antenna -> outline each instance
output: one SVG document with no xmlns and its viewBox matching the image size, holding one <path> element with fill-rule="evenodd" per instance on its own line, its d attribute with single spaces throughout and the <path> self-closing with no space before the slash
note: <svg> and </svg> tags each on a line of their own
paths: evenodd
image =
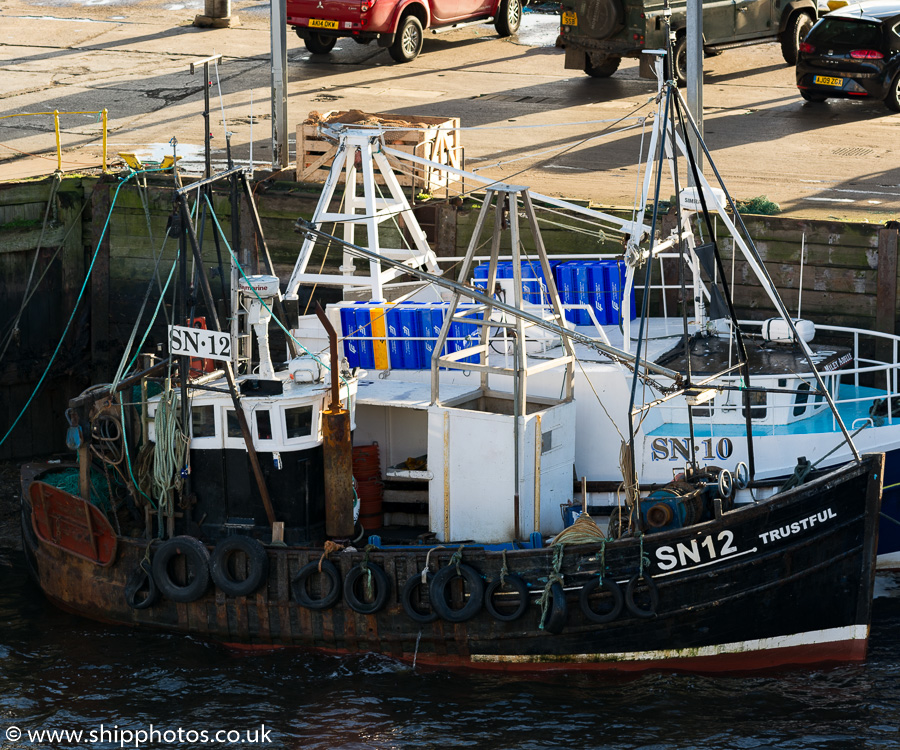
<svg viewBox="0 0 900 750">
<path fill-rule="evenodd" d="M 801 315 L 802 292 L 803 284 L 804 259 L 805 257 L 805 231 L 802 235 L 801 246 L 800 271 L 798 290 L 798 299 L 797 318 L 800 319 Z"/>
</svg>

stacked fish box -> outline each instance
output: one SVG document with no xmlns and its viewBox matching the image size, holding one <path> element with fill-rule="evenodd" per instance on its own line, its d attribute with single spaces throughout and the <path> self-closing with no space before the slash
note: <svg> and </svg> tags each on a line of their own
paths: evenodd
<svg viewBox="0 0 900 750">
<path fill-rule="evenodd" d="M 412 370 L 429 369 L 436 342 L 449 308 L 447 303 L 382 303 L 368 302 L 346 302 L 339 305 L 344 353 L 351 368 Z M 451 326 L 443 355 L 472 347 L 478 344 L 478 325 L 455 321 Z M 460 305 L 457 316 L 463 315 L 474 305 Z M 479 355 L 472 355 L 460 360 L 464 362 L 479 362 Z"/>
<path fill-rule="evenodd" d="M 573 261 L 559 264 L 555 269 L 556 281 L 563 304 L 585 305 L 591 308 L 599 325 L 621 325 L 626 271 L 624 261 L 612 259 L 595 261 Z M 592 321 L 587 309 L 577 309 L 566 310 L 566 319 L 577 325 L 590 325 Z M 636 317 L 633 287 L 631 291 L 631 320 Z"/>
<path fill-rule="evenodd" d="M 598 325 L 619 325 L 622 321 L 622 301 L 625 283 L 625 266 L 623 260 L 609 259 L 586 261 L 551 262 L 550 266 L 563 305 L 586 305 L 592 309 Z M 545 276 L 539 263 L 531 261 L 522 261 L 521 272 L 524 302 L 549 307 L 550 303 Z M 512 262 L 498 262 L 497 267 L 498 284 L 505 292 L 509 303 L 514 302 L 510 297 L 512 286 L 508 280 L 513 278 L 514 271 Z M 576 308 L 565 311 L 565 318 L 576 325 L 591 325 L 590 313 L 586 309 Z M 474 269 L 473 286 L 484 291 L 487 285 L 489 264 L 483 263 Z M 636 318 L 633 288 L 631 293 L 631 319 Z"/>
</svg>

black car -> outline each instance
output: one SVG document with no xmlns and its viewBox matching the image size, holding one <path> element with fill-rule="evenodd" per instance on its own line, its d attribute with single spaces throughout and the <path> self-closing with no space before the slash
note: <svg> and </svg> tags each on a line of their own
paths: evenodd
<svg viewBox="0 0 900 750">
<path fill-rule="evenodd" d="M 870 98 L 884 101 L 889 109 L 900 113 L 900 2 L 896 0 L 875 0 L 843 7 L 826 15 L 817 22 L 800 45 L 796 68 L 797 85 L 803 98 L 811 102 L 822 102 L 829 98 Z"/>
</svg>

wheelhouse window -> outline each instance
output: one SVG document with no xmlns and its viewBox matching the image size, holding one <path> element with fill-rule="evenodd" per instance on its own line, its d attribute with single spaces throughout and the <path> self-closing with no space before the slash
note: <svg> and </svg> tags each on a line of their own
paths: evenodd
<svg viewBox="0 0 900 750">
<path fill-rule="evenodd" d="M 751 392 L 747 394 L 750 408 L 750 419 L 764 419 L 766 416 L 767 392 Z M 747 407 L 745 403 L 742 412 L 745 417 L 747 414 Z"/>
<path fill-rule="evenodd" d="M 260 409 L 254 411 L 257 438 L 261 440 L 272 440 L 271 412 L 267 409 Z"/>
<path fill-rule="evenodd" d="M 313 406 L 306 406 L 286 408 L 284 412 L 285 419 L 286 435 L 288 440 L 297 438 L 301 438 L 310 436 L 312 431 L 312 424 Z"/>
<path fill-rule="evenodd" d="M 232 438 L 242 438 L 243 436 L 239 421 L 234 410 L 227 410 L 227 437 Z"/>
<path fill-rule="evenodd" d="M 806 411 L 810 393 L 810 384 L 805 382 L 801 382 L 796 390 L 801 391 L 795 395 L 793 414 L 794 417 L 802 416 Z"/>
<path fill-rule="evenodd" d="M 216 431 L 214 405 L 191 406 L 191 433 L 194 438 L 215 437 Z"/>
</svg>

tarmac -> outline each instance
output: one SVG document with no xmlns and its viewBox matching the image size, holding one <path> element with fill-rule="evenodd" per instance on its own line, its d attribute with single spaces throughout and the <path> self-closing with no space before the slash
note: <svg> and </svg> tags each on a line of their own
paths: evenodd
<svg viewBox="0 0 900 750">
<path fill-rule="evenodd" d="M 108 110 L 108 163 L 120 165 L 123 151 L 156 161 L 175 149 L 187 171 L 201 171 L 204 133 L 202 73 L 191 75 L 190 62 L 220 53 L 224 57 L 211 73 L 211 128 L 216 169 L 226 165 L 225 133 L 230 132 L 234 156 L 240 163 L 270 170 L 272 159 L 269 5 L 249 0 L 234 1 L 231 12 L 241 23 L 229 28 L 201 28 L 191 25 L 204 4 L 124 0 L 0 0 L 0 66 L 3 77 L 0 110 L 0 181 L 48 175 L 58 168 L 52 111 L 59 110 L 63 171 L 98 169 L 102 162 L 102 126 L 99 114 L 64 114 Z M 290 161 L 295 160 L 294 128 L 311 112 L 344 109 L 462 118 L 466 165 L 494 178 L 529 185 L 539 192 L 613 205 L 632 205 L 638 183 L 641 150 L 646 151 L 655 82 L 638 77 L 636 61 L 627 60 L 612 78 L 599 81 L 563 67 L 563 51 L 554 46 L 559 18 L 553 13 L 527 12 L 519 35 L 499 40 L 492 26 L 481 25 L 427 38 L 422 55 L 408 65 L 394 64 L 384 49 L 343 39 L 329 56 L 312 56 L 288 29 Z M 900 118 L 875 101 L 804 105 L 774 43 L 733 50 L 705 61 L 704 113 L 707 139 L 720 172 L 736 199 L 765 196 L 791 215 L 879 222 L 900 217 Z"/>
</svg>

